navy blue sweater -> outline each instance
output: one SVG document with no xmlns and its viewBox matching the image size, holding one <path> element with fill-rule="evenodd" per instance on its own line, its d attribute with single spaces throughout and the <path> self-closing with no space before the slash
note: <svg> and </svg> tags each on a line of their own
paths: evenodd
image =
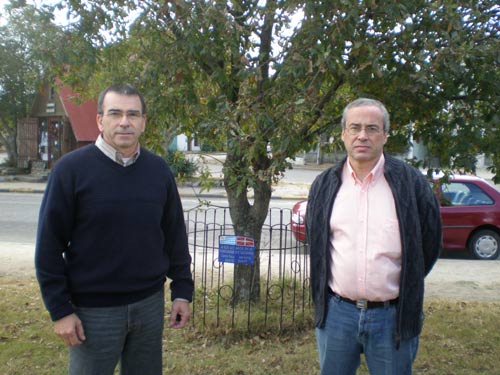
<svg viewBox="0 0 500 375">
<path fill-rule="evenodd" d="M 136 302 L 163 288 L 166 277 L 171 279 L 172 299 L 183 298 L 192 301 L 193 283 L 190 269 L 191 259 L 189 253 L 182 207 L 173 175 L 164 160 L 144 149 L 135 163 L 127 167 L 119 165 L 106 156 L 93 144 L 69 153 L 59 160 L 51 172 L 40 210 L 35 257 L 36 271 L 44 302 L 53 320 L 57 320 L 73 312 L 73 305 L 88 307 L 118 306 Z"/>
</svg>

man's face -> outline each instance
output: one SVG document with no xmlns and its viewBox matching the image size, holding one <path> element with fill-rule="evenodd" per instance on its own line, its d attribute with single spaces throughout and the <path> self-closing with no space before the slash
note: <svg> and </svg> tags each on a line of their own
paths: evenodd
<svg viewBox="0 0 500 375">
<path fill-rule="evenodd" d="M 102 132 L 104 140 L 118 151 L 122 153 L 124 157 L 130 157 L 137 149 L 138 141 L 140 136 L 145 130 L 146 119 L 142 112 L 142 108 L 140 98 L 134 95 L 124 95 L 114 92 L 108 92 L 104 98 L 102 109 L 104 114 L 97 114 L 97 122 L 99 130 Z"/>
<path fill-rule="evenodd" d="M 383 148 L 387 140 L 387 135 L 384 130 L 383 125 L 383 116 L 381 110 L 374 106 L 362 106 L 351 108 L 346 114 L 346 126 L 342 131 L 342 138 L 347 152 L 351 160 L 360 164 L 375 165 L 383 152 Z"/>
</svg>

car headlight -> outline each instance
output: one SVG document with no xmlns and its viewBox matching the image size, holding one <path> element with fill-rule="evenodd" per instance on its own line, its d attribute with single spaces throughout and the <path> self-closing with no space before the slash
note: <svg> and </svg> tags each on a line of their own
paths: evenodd
<svg viewBox="0 0 500 375">
<path fill-rule="evenodd" d="M 304 224 L 304 219 L 301 214 L 295 213 L 293 214 L 292 215 L 291 220 L 294 224 L 298 224 L 300 225 Z"/>
</svg>

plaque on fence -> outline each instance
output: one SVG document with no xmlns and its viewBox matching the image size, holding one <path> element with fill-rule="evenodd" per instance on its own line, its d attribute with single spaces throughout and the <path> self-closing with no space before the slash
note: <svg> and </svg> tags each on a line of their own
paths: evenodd
<svg viewBox="0 0 500 375">
<path fill-rule="evenodd" d="M 248 264 L 250 265 L 254 263 L 255 242 L 253 238 L 243 236 L 231 235 L 221 235 L 219 238 L 219 262 L 225 263 L 244 264 Z"/>
</svg>

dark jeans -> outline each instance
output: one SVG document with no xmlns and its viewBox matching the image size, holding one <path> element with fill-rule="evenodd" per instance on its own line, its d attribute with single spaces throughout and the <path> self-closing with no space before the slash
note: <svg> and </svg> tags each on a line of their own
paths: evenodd
<svg viewBox="0 0 500 375">
<path fill-rule="evenodd" d="M 321 329 L 316 328 L 316 333 L 321 371 L 321 375 L 355 375 L 360 363 L 360 356 L 363 351 L 371 375 L 412 375 L 412 365 L 418 349 L 418 337 L 408 340 L 402 340 L 399 349 L 396 348 L 395 336 L 396 312 L 395 306 L 366 309 L 359 309 L 354 305 L 343 301 L 332 295 L 329 299 L 327 316 L 325 326 Z"/>
<path fill-rule="evenodd" d="M 115 307 L 95 308 L 76 307 L 76 313 L 82 322 L 86 337 L 86 341 L 82 345 L 70 347 L 70 354 L 69 375 L 112 375 L 117 364 L 120 360 L 120 375 L 162 375 L 162 337 L 164 322 L 164 292 L 163 290 L 143 300 L 129 305 Z"/>
</svg>

